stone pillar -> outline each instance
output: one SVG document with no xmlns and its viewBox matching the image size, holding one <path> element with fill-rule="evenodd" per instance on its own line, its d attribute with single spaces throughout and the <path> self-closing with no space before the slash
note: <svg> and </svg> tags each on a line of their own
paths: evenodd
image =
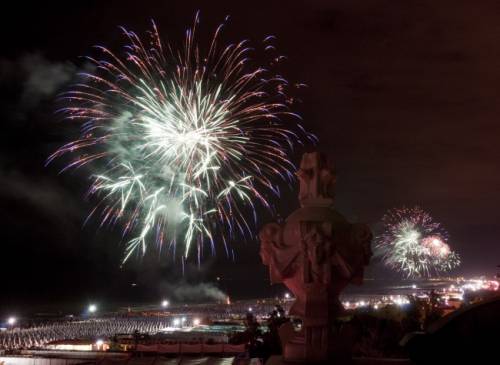
<svg viewBox="0 0 500 365">
<path fill-rule="evenodd" d="M 301 207 L 291 214 L 282 225 L 272 223 L 264 226 L 259 235 L 261 243 L 261 256 L 264 264 L 268 266 L 272 283 L 284 283 L 294 295 L 296 299 L 290 310 L 290 315 L 302 318 L 302 330 L 285 343 L 283 350 L 283 361 L 310 363 L 328 361 L 332 351 L 332 330 L 334 321 L 342 309 L 339 300 L 339 293 L 351 282 L 361 284 L 364 266 L 368 264 L 371 254 L 370 247 L 372 236 L 368 226 L 361 224 L 351 224 L 334 209 L 334 195 L 335 173 L 333 167 L 325 156 L 317 152 L 304 154 L 297 176 L 300 182 L 299 200 Z"/>
</svg>

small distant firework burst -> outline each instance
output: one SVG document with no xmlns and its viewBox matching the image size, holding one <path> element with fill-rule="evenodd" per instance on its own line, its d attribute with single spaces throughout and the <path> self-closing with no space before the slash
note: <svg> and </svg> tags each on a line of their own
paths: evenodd
<svg viewBox="0 0 500 365">
<path fill-rule="evenodd" d="M 64 145 L 48 158 L 48 163 L 68 153 L 73 157 L 62 171 L 90 164 L 92 172 L 89 193 L 98 197 L 98 203 L 89 216 L 100 214 L 102 225 L 121 223 L 127 242 L 124 262 L 136 251 L 144 253 L 151 242 L 173 249 L 180 244 L 183 256 L 187 257 L 192 246 L 196 244 L 199 261 L 204 242 L 209 242 L 215 252 L 215 236 L 222 241 L 228 253 L 227 243 L 237 235 L 251 234 L 256 218 L 255 210 L 258 205 L 271 209 L 270 196 L 279 194 L 277 180 L 290 182 L 293 178 L 294 167 L 288 156 L 294 145 L 314 138 L 301 128 L 298 116 L 289 110 L 292 99 L 287 92 L 298 84 L 290 85 L 284 78 L 262 67 L 251 66 L 247 40 L 221 47 L 219 43 L 222 23 L 217 29 L 205 53 L 195 39 L 195 32 L 198 22 L 198 14 L 193 27 L 187 30 L 184 45 L 179 49 L 163 44 L 154 22 L 148 39 L 142 39 L 132 32 L 122 29 L 129 41 L 123 57 L 103 47 L 97 47 L 103 58 L 87 58 L 96 68 L 92 73 L 82 73 L 83 81 L 60 97 L 66 105 L 61 111 L 67 119 L 82 122 L 80 138 Z M 263 47 L 266 52 L 274 52 L 273 37 L 266 37 Z M 274 64 L 284 58 L 274 54 L 272 58 Z"/>
<path fill-rule="evenodd" d="M 451 270 L 460 264 L 459 255 L 452 251 L 447 243 L 448 235 L 438 222 L 434 222 L 429 214 L 418 207 L 410 208 L 391 209 L 383 216 L 384 232 L 376 240 L 376 250 L 382 254 L 383 262 L 389 267 L 403 273 L 408 277 L 428 277 Z"/>
</svg>

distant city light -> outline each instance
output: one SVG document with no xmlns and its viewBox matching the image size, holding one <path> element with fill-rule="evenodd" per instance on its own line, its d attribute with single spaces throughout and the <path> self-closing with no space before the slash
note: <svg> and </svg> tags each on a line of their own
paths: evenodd
<svg viewBox="0 0 500 365">
<path fill-rule="evenodd" d="M 93 313 L 95 313 L 97 310 L 97 306 L 95 304 L 91 304 L 90 306 L 89 304 L 88 311 L 88 312 Z"/>
<path fill-rule="evenodd" d="M 168 307 L 169 306 L 169 302 L 168 300 L 164 300 L 161 302 L 161 306 L 164 308 Z"/>
<path fill-rule="evenodd" d="M 186 321 L 186 317 L 182 317 L 182 319 L 181 319 L 183 323 Z"/>
<path fill-rule="evenodd" d="M 409 300 L 406 298 L 404 298 L 400 296 L 393 300 L 396 305 L 401 306 L 408 304 L 409 304 Z"/>
<path fill-rule="evenodd" d="M 104 342 L 103 340 L 99 339 L 96 341 L 96 345 L 98 346 L 102 346 Z"/>
<path fill-rule="evenodd" d="M 193 325 L 196 326 L 200 325 L 200 319 L 196 318 L 193 320 Z"/>
<path fill-rule="evenodd" d="M 14 317 L 9 317 L 7 321 L 8 325 L 13 326 L 17 321 L 18 320 Z"/>
<path fill-rule="evenodd" d="M 284 299 L 289 299 L 290 298 L 290 294 L 289 293 L 285 293 L 284 297 L 286 298 Z"/>
<path fill-rule="evenodd" d="M 412 286 L 413 289 L 416 289 L 417 287 L 416 283 L 415 285 L 414 283 Z"/>
<path fill-rule="evenodd" d="M 180 324 L 180 320 L 179 318 L 175 318 L 173 321 L 174 326 L 179 326 Z"/>
<path fill-rule="evenodd" d="M 252 306 L 251 308 L 250 306 L 248 309 L 248 312 L 252 312 L 253 310 Z"/>
</svg>

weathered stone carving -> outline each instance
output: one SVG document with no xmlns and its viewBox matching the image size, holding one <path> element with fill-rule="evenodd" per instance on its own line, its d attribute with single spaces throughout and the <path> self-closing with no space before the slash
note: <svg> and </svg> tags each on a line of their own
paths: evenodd
<svg viewBox="0 0 500 365">
<path fill-rule="evenodd" d="M 313 153 L 307 153 L 303 155 L 299 169 L 296 174 L 300 182 L 299 199 L 301 206 L 319 204 L 323 204 L 332 205 L 334 197 L 334 187 L 336 179 L 335 172 L 332 166 L 324 155 L 315 152 Z"/>
<path fill-rule="evenodd" d="M 263 263 L 269 267 L 271 283 L 284 283 L 294 295 L 296 299 L 290 310 L 290 314 L 300 317 L 304 323 L 300 333 L 286 343 L 283 350 L 283 356 L 285 361 L 322 361 L 327 359 L 332 345 L 332 327 L 334 318 L 338 316 L 342 309 L 339 299 L 340 292 L 350 283 L 362 284 L 364 267 L 368 264 L 372 253 L 370 247 L 372 235 L 368 226 L 361 224 L 351 224 L 341 215 L 333 209 L 335 174 L 334 169 L 325 156 L 315 152 L 304 154 L 298 173 L 300 184 L 299 200 L 301 207 L 290 215 L 283 225 L 271 223 L 263 227 L 259 235 L 261 243 L 261 256 Z"/>
</svg>

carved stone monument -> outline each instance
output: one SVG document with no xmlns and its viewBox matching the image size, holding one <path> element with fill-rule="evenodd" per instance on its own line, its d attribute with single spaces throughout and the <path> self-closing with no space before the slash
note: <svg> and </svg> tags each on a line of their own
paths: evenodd
<svg viewBox="0 0 500 365">
<path fill-rule="evenodd" d="M 332 333 L 334 320 L 343 310 L 339 300 L 339 293 L 350 283 L 362 284 L 364 268 L 368 263 L 372 254 L 370 246 L 372 238 L 371 232 L 367 225 L 350 223 L 333 208 L 334 196 L 335 172 L 325 155 L 316 152 L 304 154 L 297 175 L 300 182 L 300 191 L 299 195 L 300 207 L 287 218 L 284 224 L 271 223 L 264 226 L 259 235 L 261 243 L 260 253 L 263 263 L 269 267 L 271 283 L 284 283 L 294 295 L 296 299 L 290 310 L 290 315 L 302 318 L 302 328 L 300 332 L 293 333 L 290 339 L 283 341 L 283 360 L 287 362 L 320 362 L 328 360 L 335 345 Z"/>
</svg>

